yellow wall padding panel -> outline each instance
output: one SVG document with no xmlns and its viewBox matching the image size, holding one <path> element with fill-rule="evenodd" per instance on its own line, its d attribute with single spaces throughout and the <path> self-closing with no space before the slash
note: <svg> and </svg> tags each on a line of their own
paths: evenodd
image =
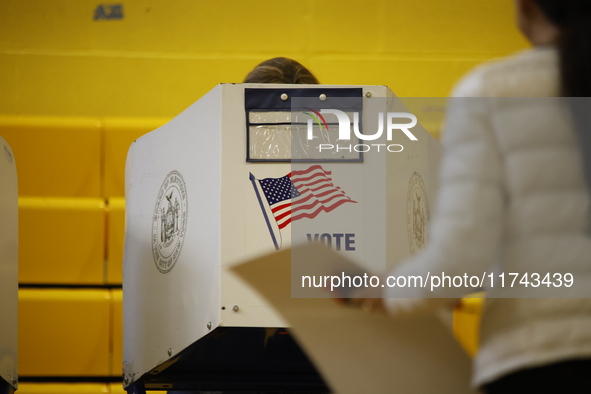
<svg viewBox="0 0 591 394">
<path fill-rule="evenodd" d="M 128 150 L 133 141 L 145 134 L 165 124 L 170 119 L 152 118 L 108 118 L 104 120 L 104 135 L 105 147 L 104 158 L 105 162 L 104 179 L 104 195 L 107 197 L 123 197 L 125 190 L 125 164 Z"/>
<path fill-rule="evenodd" d="M 122 270 L 124 246 L 125 216 L 125 199 L 122 197 L 116 197 L 108 199 L 107 205 L 107 255 L 106 278 L 108 284 L 122 284 Z"/>
<path fill-rule="evenodd" d="M 19 294 L 19 372 L 21 376 L 109 376 L 110 295 L 109 290 L 97 289 L 20 289 Z"/>
<path fill-rule="evenodd" d="M 19 384 L 18 394 L 127 394 L 121 383 L 38 383 L 27 382 Z M 147 391 L 147 393 L 161 394 L 165 393 L 162 391 Z"/>
<path fill-rule="evenodd" d="M 29 284 L 104 284 L 105 223 L 105 214 L 104 201 L 100 199 L 42 198 L 28 198 L 20 197 L 19 202 L 19 282 Z"/>
<path fill-rule="evenodd" d="M 470 356 L 474 357 L 478 351 L 479 341 L 479 335 L 480 323 L 484 301 L 484 298 L 463 298 L 459 306 L 455 308 L 454 312 L 453 327 L 454 336 L 467 352 Z"/>
<path fill-rule="evenodd" d="M 112 329 L 111 340 L 112 341 L 111 348 L 111 376 L 122 376 L 122 368 L 123 370 L 122 362 L 123 332 L 123 315 L 122 294 L 122 290 L 118 289 L 113 289 L 111 292 L 112 301 L 111 302 L 111 311 L 112 315 L 111 320 L 112 324 L 111 331 Z"/>
<path fill-rule="evenodd" d="M 72 116 L 174 117 L 220 82 L 240 82 L 257 63 L 272 57 L 283 56 L 295 58 L 311 69 L 324 84 L 372 84 L 389 85 L 398 96 L 446 96 L 457 79 L 468 69 L 480 62 L 510 54 L 528 46 L 515 27 L 512 1 L 434 0 L 370 0 L 361 4 L 358 0 L 260 0 L 255 3 L 242 0 L 199 1 L 189 0 L 129 0 L 119 3 L 122 17 L 113 19 L 94 18 L 101 5 L 108 14 L 112 3 L 32 0 L 4 0 L 0 21 L 0 113 L 9 114 Z"/>
<path fill-rule="evenodd" d="M 100 197 L 101 165 L 101 142 L 100 125 L 98 120 L 80 118 L 0 117 L 0 133 L 12 147 L 18 167 L 19 189 L 19 196 L 96 197 Z"/>
<path fill-rule="evenodd" d="M 108 384 L 104 383 L 38 383 L 27 382 L 23 383 L 19 383 L 19 388 L 17 392 L 19 394 L 107 394 L 111 392 Z"/>
</svg>

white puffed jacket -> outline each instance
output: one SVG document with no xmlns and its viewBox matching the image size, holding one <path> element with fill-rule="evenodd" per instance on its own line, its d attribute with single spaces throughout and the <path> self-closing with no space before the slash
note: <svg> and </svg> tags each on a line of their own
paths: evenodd
<svg viewBox="0 0 591 394">
<path fill-rule="evenodd" d="M 537 99 L 537 97 L 559 97 L 559 85 L 557 52 L 552 48 L 536 48 L 498 62 L 485 64 L 467 75 L 456 87 L 453 96 L 468 98 L 450 100 L 443 137 L 444 152 L 441 167 L 439 192 L 426 247 L 415 256 L 397 266 L 389 275 L 423 275 L 427 272 L 444 272 L 449 275 L 481 275 L 501 266 L 504 272 L 554 273 L 571 271 L 577 284 L 585 284 L 591 293 L 591 273 L 590 194 L 584 179 L 580 150 L 568 108 L 557 104 L 557 99 Z M 490 298 L 486 300 L 481 327 L 481 342 L 474 366 L 473 385 L 480 386 L 519 369 L 575 358 L 591 357 L 591 298 L 530 298 L 526 299 Z M 443 289 L 434 294 L 427 288 L 407 289 L 405 296 L 418 298 L 402 298 L 399 289 L 385 289 L 386 305 L 393 315 L 435 307 L 439 301 L 427 297 L 460 297 L 465 289 Z"/>
</svg>

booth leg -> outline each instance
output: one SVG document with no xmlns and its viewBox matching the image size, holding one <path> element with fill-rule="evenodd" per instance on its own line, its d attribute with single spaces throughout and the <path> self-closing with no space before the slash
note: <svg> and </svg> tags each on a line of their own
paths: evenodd
<svg viewBox="0 0 591 394">
<path fill-rule="evenodd" d="M 0 378 L 0 394 L 14 394 L 15 392 L 14 388 L 9 384 L 7 382 Z"/>
<path fill-rule="evenodd" d="M 134 383 L 127 387 L 126 390 L 127 394 L 146 394 L 146 391 L 144 386 L 139 384 Z"/>
</svg>

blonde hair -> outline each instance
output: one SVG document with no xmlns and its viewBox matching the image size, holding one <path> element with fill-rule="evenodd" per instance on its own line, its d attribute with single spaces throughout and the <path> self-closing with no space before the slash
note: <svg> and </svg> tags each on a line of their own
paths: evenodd
<svg viewBox="0 0 591 394">
<path fill-rule="evenodd" d="M 277 57 L 265 61 L 256 66 L 245 78 L 243 83 L 260 83 L 283 84 L 319 84 L 319 82 L 313 74 L 305 67 L 297 61 L 283 57 Z"/>
</svg>

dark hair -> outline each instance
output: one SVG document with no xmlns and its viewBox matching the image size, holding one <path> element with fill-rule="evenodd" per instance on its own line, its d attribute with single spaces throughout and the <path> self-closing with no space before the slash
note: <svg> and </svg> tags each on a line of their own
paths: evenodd
<svg viewBox="0 0 591 394">
<path fill-rule="evenodd" d="M 591 99 L 582 99 L 582 97 L 591 97 L 591 0 L 534 0 L 546 16 L 559 30 L 558 46 L 560 67 L 561 96 L 573 98 L 570 100 L 574 120 L 582 148 L 584 171 L 589 188 L 591 188 Z"/>
<path fill-rule="evenodd" d="M 566 97 L 591 97 L 591 1 L 587 0 L 534 0 L 552 23 L 559 28 L 560 34 L 558 45 L 560 59 L 562 95 Z"/>
<path fill-rule="evenodd" d="M 305 67 L 297 61 L 283 57 L 277 57 L 265 61 L 256 66 L 245 78 L 243 83 L 263 83 L 286 84 L 320 84 L 315 76 Z"/>
</svg>

